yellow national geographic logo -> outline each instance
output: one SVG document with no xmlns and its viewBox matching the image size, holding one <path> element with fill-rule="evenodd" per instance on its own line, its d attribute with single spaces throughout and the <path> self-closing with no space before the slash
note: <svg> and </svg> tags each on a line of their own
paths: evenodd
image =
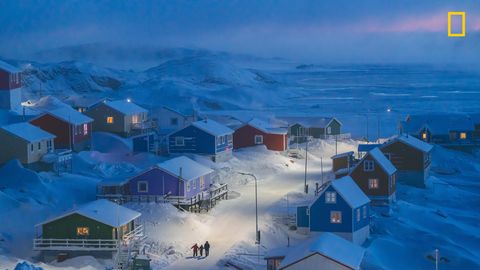
<svg viewBox="0 0 480 270">
<path fill-rule="evenodd" d="M 448 12 L 448 36 L 451 37 L 465 37 L 466 35 L 466 12 Z M 461 18 L 461 32 L 452 32 L 452 17 L 454 16 L 460 16 Z"/>
</svg>

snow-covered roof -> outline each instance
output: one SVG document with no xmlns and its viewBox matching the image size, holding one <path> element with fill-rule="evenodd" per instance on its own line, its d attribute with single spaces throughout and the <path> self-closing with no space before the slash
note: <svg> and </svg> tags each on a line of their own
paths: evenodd
<svg viewBox="0 0 480 270">
<path fill-rule="evenodd" d="M 358 152 L 368 152 L 373 149 L 377 147 L 379 147 L 382 145 L 380 144 L 359 144 L 358 147 Z"/>
<path fill-rule="evenodd" d="M 75 125 L 80 125 L 85 123 L 89 123 L 93 121 L 93 119 L 69 107 L 63 107 L 48 111 L 45 113 L 49 114 L 66 122 Z"/>
<path fill-rule="evenodd" d="M 284 117 L 280 118 L 286 121 L 290 125 L 299 124 L 304 127 L 311 128 L 324 128 L 328 126 L 333 120 L 337 121 L 341 126 L 342 124 L 339 120 L 334 117 L 319 117 L 309 116 L 301 117 L 295 116 L 297 117 Z"/>
<path fill-rule="evenodd" d="M 194 116 L 194 109 L 192 108 L 174 108 L 176 109 L 167 106 L 163 106 L 163 108 L 170 111 L 185 117 L 190 117 Z"/>
<path fill-rule="evenodd" d="M 394 142 L 399 141 L 410 146 L 419 150 L 426 153 L 430 152 L 433 148 L 433 146 L 413 136 L 404 135 L 400 135 L 394 137 L 384 144 L 388 145 Z"/>
<path fill-rule="evenodd" d="M 37 225 L 42 225 L 62 218 L 74 214 L 78 214 L 97 221 L 112 227 L 119 227 L 126 224 L 139 217 L 142 214 L 138 212 L 117 204 L 105 199 L 100 200 L 96 200 L 80 206 L 77 208 L 67 213 L 52 219 L 46 221 L 42 223 Z"/>
<path fill-rule="evenodd" d="M 185 156 L 181 156 L 166 161 L 158 164 L 157 166 L 161 169 L 164 170 L 173 175 L 180 177 L 180 168 L 182 168 L 182 173 L 181 178 L 185 180 L 193 180 L 211 173 L 213 172 L 213 170 Z"/>
<path fill-rule="evenodd" d="M 335 155 L 330 158 L 333 159 L 349 156 L 351 156 L 355 153 L 352 151 L 348 151 L 350 152 L 346 152 Z"/>
<path fill-rule="evenodd" d="M 270 124 L 262 120 L 256 118 L 252 118 L 247 124 L 265 133 L 274 134 L 287 134 L 287 129 L 281 128 L 272 127 Z"/>
<path fill-rule="evenodd" d="M 126 115 L 130 115 L 139 113 L 143 113 L 147 112 L 147 110 L 140 106 L 130 101 L 130 102 L 126 100 L 117 100 L 115 101 L 105 101 L 104 103 L 108 106 L 117 111 Z"/>
<path fill-rule="evenodd" d="M 320 254 L 332 260 L 349 268 L 357 270 L 359 269 L 364 257 L 365 250 L 361 247 L 330 232 L 325 232 L 310 240 L 308 240 L 298 246 L 290 248 L 284 259 L 282 261 L 279 267 L 280 270 L 285 268 L 315 254 Z"/>
<path fill-rule="evenodd" d="M 358 186 L 350 176 L 346 176 L 339 179 L 331 181 L 331 184 L 333 187 L 341 196 L 352 208 L 356 208 L 369 203 L 371 201 Z"/>
<path fill-rule="evenodd" d="M 418 133 L 425 128 L 429 130 L 431 133 L 439 135 L 445 135 L 452 131 L 470 131 L 474 130 L 474 124 L 470 116 L 466 114 L 439 113 L 435 114 L 409 115 L 406 121 L 401 122 L 404 132 L 409 133 Z"/>
<path fill-rule="evenodd" d="M 209 119 L 207 119 L 198 121 L 192 123 L 193 126 L 198 128 L 212 135 L 216 136 L 220 136 L 229 134 L 233 134 L 233 130 L 213 120 Z"/>
<path fill-rule="evenodd" d="M 64 101 L 68 104 L 74 107 L 91 107 L 95 105 L 104 101 L 105 100 L 104 98 L 92 97 L 75 97 Z"/>
<path fill-rule="evenodd" d="M 16 73 L 20 72 L 20 69 L 12 65 L 0 60 L 0 69 L 6 71 L 10 73 Z"/>
<path fill-rule="evenodd" d="M 370 156 L 377 161 L 378 164 L 384 169 L 386 173 L 390 175 L 396 172 L 397 169 L 396 168 L 386 157 L 380 150 L 378 147 L 377 147 L 369 151 L 367 157 L 368 155 Z M 360 161 L 359 165 L 361 163 Z"/>
<path fill-rule="evenodd" d="M 2 129 L 10 133 L 31 143 L 32 142 L 37 142 L 46 139 L 54 139 L 55 135 L 49 133 L 27 122 L 24 122 L 20 123 L 12 124 L 1 127 L 1 129 Z"/>
</svg>

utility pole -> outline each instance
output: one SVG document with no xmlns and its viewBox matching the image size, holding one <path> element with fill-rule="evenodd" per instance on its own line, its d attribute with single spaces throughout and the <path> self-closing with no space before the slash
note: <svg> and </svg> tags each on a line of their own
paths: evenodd
<svg viewBox="0 0 480 270">
<path fill-rule="evenodd" d="M 322 185 L 324 184 L 324 180 L 323 165 L 323 159 L 324 158 L 320 157 L 321 165 L 321 177 Z"/>
<path fill-rule="evenodd" d="M 305 166 L 304 181 L 304 185 L 305 193 L 308 194 L 307 177 L 307 173 L 308 157 L 308 137 L 304 137 L 306 138 L 306 142 L 305 157 Z"/>
<path fill-rule="evenodd" d="M 439 250 L 437 249 L 435 249 L 435 260 L 436 270 L 438 270 L 439 256 Z"/>
<path fill-rule="evenodd" d="M 237 173 L 241 175 L 250 176 L 254 178 L 255 184 L 255 216 L 256 228 L 255 232 L 256 238 L 255 244 L 258 244 L 256 245 L 260 246 L 260 232 L 258 228 L 258 202 L 257 183 L 257 179 L 255 175 L 251 173 L 237 172 Z"/>
<path fill-rule="evenodd" d="M 368 143 L 369 141 L 369 116 L 367 111 L 366 117 L 366 121 L 367 119 L 366 124 L 366 139 Z"/>
</svg>

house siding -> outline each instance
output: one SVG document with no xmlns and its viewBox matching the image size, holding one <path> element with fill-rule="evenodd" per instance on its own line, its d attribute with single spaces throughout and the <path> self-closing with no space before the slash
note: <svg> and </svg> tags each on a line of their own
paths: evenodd
<svg viewBox="0 0 480 270">
<path fill-rule="evenodd" d="M 296 262 L 285 267 L 280 268 L 280 270 L 316 270 L 320 269 L 325 270 L 352 270 L 352 268 L 348 267 L 337 262 L 329 258 L 318 253 L 313 254 L 308 256 Z"/>
<path fill-rule="evenodd" d="M 378 162 L 377 162 L 368 154 L 355 168 L 350 175 L 353 179 L 366 195 L 372 199 L 383 198 L 387 198 L 396 192 L 396 185 L 391 186 L 392 177 L 396 177 L 396 172 L 392 176 L 387 174 L 383 169 Z M 370 172 L 364 172 L 364 164 L 366 160 L 374 160 L 374 170 Z M 379 189 L 369 189 L 368 183 L 370 178 L 375 178 L 379 179 Z"/>
<path fill-rule="evenodd" d="M 310 207 L 310 231 L 327 232 L 352 232 L 353 230 L 352 210 L 343 198 L 337 192 L 337 199 L 336 203 L 325 203 L 325 197 L 326 192 L 336 192 L 332 186 L 329 186 Z M 330 223 L 330 211 L 340 211 L 342 214 L 342 222 L 337 224 L 338 223 Z"/>
<path fill-rule="evenodd" d="M 47 239 L 114 239 L 113 227 L 107 225 L 75 213 L 67 216 L 42 225 L 42 238 Z M 89 227 L 89 236 L 77 236 L 76 231 L 77 227 Z"/>
<path fill-rule="evenodd" d="M 126 122 L 125 115 L 107 106 L 102 102 L 93 107 L 84 114 L 95 120 L 93 121 L 93 127 L 96 131 L 100 131 L 113 133 L 122 135 L 128 132 Z M 107 117 L 111 116 L 113 117 L 113 123 L 108 125 L 107 121 Z"/>
<path fill-rule="evenodd" d="M 234 145 L 234 149 L 237 149 L 245 147 L 249 147 L 257 145 L 255 142 L 255 136 L 259 135 L 263 136 L 263 145 L 265 145 L 267 149 L 275 151 L 285 151 L 287 148 L 287 141 L 288 139 L 286 134 L 278 134 L 266 133 L 253 127 L 249 125 L 245 125 L 234 132 L 233 137 Z"/>
<path fill-rule="evenodd" d="M 153 168 L 141 174 L 130 179 L 128 183 L 128 189 L 129 195 L 158 195 L 162 196 L 169 193 L 173 196 L 184 196 L 184 182 L 180 180 L 180 184 L 178 178 L 170 174 L 165 172 L 158 168 Z M 148 181 L 148 192 L 138 192 L 138 181 Z"/>
</svg>

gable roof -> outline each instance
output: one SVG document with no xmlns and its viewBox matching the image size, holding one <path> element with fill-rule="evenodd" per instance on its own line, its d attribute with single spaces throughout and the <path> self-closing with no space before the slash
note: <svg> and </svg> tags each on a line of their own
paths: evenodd
<svg viewBox="0 0 480 270">
<path fill-rule="evenodd" d="M 33 125 L 27 122 L 22 122 L 20 123 L 12 124 L 0 127 L 4 130 L 30 143 L 40 141 L 46 139 L 54 139 L 56 136 L 45 131 L 36 126 Z"/>
<path fill-rule="evenodd" d="M 350 152 L 346 152 L 335 155 L 330 158 L 333 159 L 349 156 L 351 156 L 355 153 L 352 151 L 348 151 Z"/>
<path fill-rule="evenodd" d="M 205 175 L 209 174 L 213 172 L 213 170 L 185 156 L 181 156 L 166 161 L 158 164 L 157 166 L 161 169 L 177 177 L 180 177 L 180 168 L 182 168 L 182 174 L 181 178 L 188 181 L 193 180 Z"/>
<path fill-rule="evenodd" d="M 272 134 L 287 134 L 287 129 L 283 128 L 277 128 L 273 127 L 268 123 L 262 120 L 255 118 L 254 118 L 245 124 L 250 126 L 259 130 L 265 133 Z"/>
<path fill-rule="evenodd" d="M 357 150 L 359 152 L 368 152 L 377 147 L 379 147 L 383 144 L 359 144 Z"/>
<path fill-rule="evenodd" d="M 105 101 L 104 104 L 109 107 L 121 113 L 126 115 L 130 115 L 139 113 L 143 113 L 147 112 L 147 110 L 140 106 L 132 102 L 130 102 L 126 100 L 117 100 L 115 101 Z"/>
<path fill-rule="evenodd" d="M 306 258 L 316 254 L 319 254 L 347 267 L 351 269 L 359 270 L 366 250 L 365 249 L 342 238 L 330 232 L 324 232 L 318 236 L 301 244 L 301 245 L 291 248 L 282 261 L 279 268 L 280 270 L 299 262 Z"/>
<path fill-rule="evenodd" d="M 368 156 L 370 156 L 383 168 L 386 173 L 390 175 L 396 172 L 396 168 L 386 157 L 383 152 L 382 153 L 378 147 L 377 147 L 368 152 L 359 164 L 361 164 L 364 159 Z"/>
<path fill-rule="evenodd" d="M 235 131 L 217 122 L 210 119 L 205 119 L 203 120 L 197 121 L 192 123 L 191 125 L 208 133 L 214 136 L 220 136 L 224 135 L 231 134 Z"/>
<path fill-rule="evenodd" d="M 71 124 L 75 125 L 79 125 L 87 123 L 93 122 L 93 119 L 69 107 L 63 107 L 48 111 L 47 110 L 46 114 L 49 114 L 59 119 Z"/>
<path fill-rule="evenodd" d="M 385 144 L 381 147 L 386 146 L 398 141 L 410 146 L 425 153 L 429 152 L 433 149 L 433 145 L 427 143 L 413 136 L 405 135 L 397 135 L 385 143 Z"/>
<path fill-rule="evenodd" d="M 6 71 L 10 73 L 19 73 L 20 71 L 20 69 L 8 63 L 1 60 L 0 61 L 0 70 L 2 70 Z"/>
<path fill-rule="evenodd" d="M 333 187 L 352 208 L 357 208 L 370 202 L 370 200 L 365 194 L 358 186 L 350 176 L 346 176 L 336 180 L 333 180 L 331 184 Z"/>
<path fill-rule="evenodd" d="M 73 214 L 78 214 L 85 217 L 92 219 L 112 227 L 119 227 L 126 224 L 139 217 L 142 214 L 138 212 L 117 204 L 105 199 L 97 200 L 80 206 L 72 211 L 39 224 L 37 226 L 49 223 L 51 222 Z"/>
<path fill-rule="evenodd" d="M 337 121 L 341 126 L 342 124 L 339 120 L 334 117 L 322 117 L 306 116 L 304 117 L 283 117 L 282 119 L 288 122 L 289 125 L 299 124 L 304 127 L 311 128 L 324 128 L 328 126 L 333 120 Z"/>
<path fill-rule="evenodd" d="M 184 109 L 176 108 L 175 109 L 167 106 L 162 106 L 163 109 L 173 112 L 184 117 L 193 117 L 194 115 L 194 109 L 192 108 L 188 108 Z"/>
</svg>

